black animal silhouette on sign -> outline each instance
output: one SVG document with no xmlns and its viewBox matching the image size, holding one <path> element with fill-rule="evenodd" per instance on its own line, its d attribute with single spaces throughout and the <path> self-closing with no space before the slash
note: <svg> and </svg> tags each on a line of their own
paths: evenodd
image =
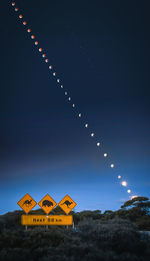
<svg viewBox="0 0 150 261">
<path fill-rule="evenodd" d="M 42 203 L 42 206 L 45 207 L 49 207 L 53 206 L 53 202 L 52 202 L 48 200 L 44 200 Z"/>
<path fill-rule="evenodd" d="M 30 200 L 25 200 L 25 201 L 22 206 L 24 205 L 29 206 L 31 206 L 32 199 Z"/>
<path fill-rule="evenodd" d="M 70 202 L 69 200 L 67 200 L 60 205 L 64 205 L 65 204 L 69 209 L 70 207 L 70 205 L 74 202 Z"/>
</svg>

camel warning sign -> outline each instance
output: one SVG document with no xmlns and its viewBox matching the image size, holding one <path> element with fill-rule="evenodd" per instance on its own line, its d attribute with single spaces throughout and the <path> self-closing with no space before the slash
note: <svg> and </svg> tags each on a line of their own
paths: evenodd
<svg viewBox="0 0 150 261">
<path fill-rule="evenodd" d="M 45 212 L 46 214 L 50 214 L 48 213 L 58 204 L 47 194 L 38 204 Z"/>
<path fill-rule="evenodd" d="M 30 212 L 32 208 L 33 209 L 37 204 L 36 201 L 27 193 L 20 201 L 19 200 L 17 204 L 23 209 L 26 214 Z"/>
<path fill-rule="evenodd" d="M 66 214 L 69 214 L 72 209 L 77 205 L 71 198 L 69 195 L 66 195 L 59 203 L 58 205 L 61 207 Z"/>
<path fill-rule="evenodd" d="M 25 226 L 29 225 L 30 226 L 35 226 L 52 225 L 72 225 L 73 223 L 73 217 L 70 215 L 52 215 L 48 216 L 44 215 L 22 215 L 21 218 L 21 224 Z"/>
</svg>

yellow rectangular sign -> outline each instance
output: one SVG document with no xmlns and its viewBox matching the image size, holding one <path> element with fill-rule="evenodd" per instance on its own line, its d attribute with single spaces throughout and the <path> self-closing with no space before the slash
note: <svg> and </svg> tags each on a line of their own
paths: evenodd
<svg viewBox="0 0 150 261">
<path fill-rule="evenodd" d="M 73 223 L 73 217 L 70 215 L 64 216 L 66 215 L 48 215 L 50 216 L 42 215 L 22 215 L 21 218 L 21 224 L 23 225 L 34 226 L 53 225 L 72 225 Z"/>
</svg>

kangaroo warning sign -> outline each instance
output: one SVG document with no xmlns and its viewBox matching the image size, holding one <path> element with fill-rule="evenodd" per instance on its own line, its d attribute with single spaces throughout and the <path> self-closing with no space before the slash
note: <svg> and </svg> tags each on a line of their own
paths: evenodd
<svg viewBox="0 0 150 261">
<path fill-rule="evenodd" d="M 28 214 L 31 210 L 32 209 L 37 205 L 36 201 L 28 194 L 26 194 L 17 204 L 23 209 L 26 214 Z"/>
<path fill-rule="evenodd" d="M 58 204 L 47 194 L 38 204 L 45 212 L 46 214 L 50 214 L 48 213 Z"/>
<path fill-rule="evenodd" d="M 66 195 L 59 203 L 58 205 L 61 207 L 66 214 L 69 214 L 72 209 L 77 205 L 71 198 L 69 195 Z"/>
<path fill-rule="evenodd" d="M 72 225 L 73 223 L 73 217 L 70 215 L 53 215 L 49 216 L 43 215 L 22 215 L 21 218 L 21 224 L 25 226 L 25 225 L 34 226 L 52 225 L 61 225 L 63 226 L 68 225 Z"/>
</svg>

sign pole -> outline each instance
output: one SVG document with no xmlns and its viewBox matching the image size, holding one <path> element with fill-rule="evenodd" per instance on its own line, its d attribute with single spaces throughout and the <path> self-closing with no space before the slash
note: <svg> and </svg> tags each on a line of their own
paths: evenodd
<svg viewBox="0 0 150 261">
<path fill-rule="evenodd" d="M 68 230 L 68 225 L 66 227 Z M 67 215 L 68 217 L 68 214 Z"/>
<path fill-rule="evenodd" d="M 73 221 L 72 228 L 75 229 L 74 223 Z"/>
</svg>

